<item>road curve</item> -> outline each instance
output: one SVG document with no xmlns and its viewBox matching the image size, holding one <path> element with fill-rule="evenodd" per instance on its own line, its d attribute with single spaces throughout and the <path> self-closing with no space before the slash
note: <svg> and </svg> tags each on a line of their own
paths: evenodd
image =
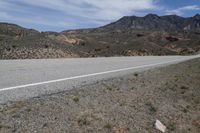
<svg viewBox="0 0 200 133">
<path fill-rule="evenodd" d="M 60 92 L 60 91 L 69 90 L 81 85 L 89 84 L 97 81 L 124 75 L 148 69 L 154 67 L 171 64 L 200 57 L 199 54 L 195 56 L 154 56 L 132 57 L 121 57 L 99 58 L 89 58 L 63 59 L 52 59 L 30 60 L 4 60 L 0 61 L 0 103 L 4 103 L 10 101 L 22 100 L 25 99 L 42 95 Z"/>
</svg>

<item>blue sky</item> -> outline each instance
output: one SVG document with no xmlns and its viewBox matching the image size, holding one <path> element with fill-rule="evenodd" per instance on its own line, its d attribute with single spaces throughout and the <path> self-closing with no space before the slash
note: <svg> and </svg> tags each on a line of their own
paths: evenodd
<svg viewBox="0 0 200 133">
<path fill-rule="evenodd" d="M 124 16 L 132 15 L 143 16 L 149 13 L 154 13 L 160 15 L 164 15 L 175 14 L 180 15 L 186 17 L 192 16 L 200 12 L 200 0 L 0 0 L 0 22 L 5 22 L 14 23 L 28 28 L 32 28 L 36 29 L 40 31 L 61 31 L 69 29 L 88 28 L 96 27 L 104 25 L 109 23 L 115 21 Z"/>
</svg>

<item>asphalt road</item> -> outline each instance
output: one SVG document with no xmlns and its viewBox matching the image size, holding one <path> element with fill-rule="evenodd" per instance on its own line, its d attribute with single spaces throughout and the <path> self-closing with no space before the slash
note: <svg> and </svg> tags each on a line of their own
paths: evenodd
<svg viewBox="0 0 200 133">
<path fill-rule="evenodd" d="M 30 60 L 0 60 L 0 103 L 4 103 L 10 101 L 23 100 L 29 98 L 63 91 L 72 89 L 79 86 L 88 84 L 93 83 L 100 80 L 104 80 L 118 76 L 121 76 L 156 67 L 175 63 L 200 57 L 199 55 L 195 56 L 159 56 L 137 57 L 120 57 L 102 58 L 68 59 L 52 59 Z"/>
</svg>

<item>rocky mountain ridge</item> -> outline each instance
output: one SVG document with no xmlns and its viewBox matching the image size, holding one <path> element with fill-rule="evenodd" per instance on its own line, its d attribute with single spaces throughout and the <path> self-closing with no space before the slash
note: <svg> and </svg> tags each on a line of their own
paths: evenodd
<svg viewBox="0 0 200 133">
<path fill-rule="evenodd" d="M 14 24 L 0 23 L 0 59 L 30 59 L 53 58 L 89 57 L 97 57 L 120 56 L 133 56 L 156 55 L 181 55 L 194 54 L 200 51 L 200 15 L 198 14 L 193 17 L 185 18 L 175 15 L 165 16 L 161 16 L 150 14 L 143 17 L 135 17 L 137 16 L 124 17 L 113 23 L 98 28 L 63 31 L 59 33 L 55 32 L 40 32 L 33 29 L 27 29 Z"/>
<path fill-rule="evenodd" d="M 200 14 L 196 14 L 195 16 L 186 18 L 175 15 L 159 16 L 155 14 L 149 14 L 143 17 L 131 16 L 126 16 L 113 23 L 107 25 L 102 27 L 102 28 L 119 29 L 125 29 L 130 28 L 128 29 L 143 30 L 152 30 L 175 31 L 182 31 L 180 30 L 189 31 L 200 31 Z"/>
</svg>

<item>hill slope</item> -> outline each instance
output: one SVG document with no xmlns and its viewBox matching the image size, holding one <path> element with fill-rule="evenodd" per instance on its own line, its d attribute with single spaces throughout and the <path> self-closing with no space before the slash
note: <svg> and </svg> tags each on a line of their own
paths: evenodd
<svg viewBox="0 0 200 133">
<path fill-rule="evenodd" d="M 28 29 L 21 27 L 17 25 L 5 23 L 0 23 L 0 59 L 13 59 L 48 58 L 56 58 L 79 57 L 113 56 L 124 56 L 147 55 L 178 55 L 193 54 L 200 51 L 200 15 L 198 14 L 193 17 L 188 18 L 184 18 L 179 16 L 174 15 L 168 16 L 159 16 L 152 14 L 150 14 L 144 17 L 135 17 L 137 16 L 124 17 L 117 21 L 108 25 L 98 28 L 79 30 L 64 31 L 60 33 L 52 32 L 43 32 L 41 33 L 37 31 L 32 29 Z"/>
</svg>

